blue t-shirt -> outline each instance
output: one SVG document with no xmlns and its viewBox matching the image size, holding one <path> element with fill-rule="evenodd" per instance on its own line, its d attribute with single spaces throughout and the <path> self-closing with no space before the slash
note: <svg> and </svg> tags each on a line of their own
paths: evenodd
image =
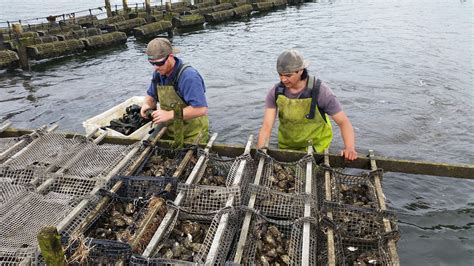
<svg viewBox="0 0 474 266">
<path fill-rule="evenodd" d="M 205 95 L 205 85 L 203 79 L 196 69 L 188 66 L 181 74 L 180 78 L 178 82 L 178 95 L 180 95 L 186 104 L 195 107 L 207 107 L 207 103 Z M 173 71 L 169 77 L 165 76 L 161 76 L 158 72 L 154 72 L 152 80 L 146 93 L 157 101 L 159 101 L 158 97 L 156 94 L 156 85 L 173 85 L 168 83 L 170 83 L 176 73 L 179 66 L 183 64 L 182 60 L 176 57 L 173 57 L 176 61 Z"/>
</svg>

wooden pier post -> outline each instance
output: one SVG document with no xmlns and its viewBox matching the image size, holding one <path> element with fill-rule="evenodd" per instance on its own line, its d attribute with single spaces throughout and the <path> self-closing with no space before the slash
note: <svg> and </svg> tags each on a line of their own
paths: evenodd
<svg viewBox="0 0 474 266">
<path fill-rule="evenodd" d="M 22 28 L 22 24 L 16 23 L 12 25 L 12 29 L 14 37 L 15 42 L 16 40 L 17 51 L 19 59 L 20 67 L 25 70 L 30 70 L 30 67 L 26 49 L 26 43 L 28 39 L 22 38 L 21 37 L 22 32 L 23 32 Z"/>
<path fill-rule="evenodd" d="M 105 0 L 105 6 L 107 14 L 107 17 L 111 17 L 113 16 L 112 13 L 111 7 L 110 0 Z"/>
<path fill-rule="evenodd" d="M 4 41 L 3 33 L 0 33 L 0 50 L 3 50 L 5 48 L 3 43 Z"/>
<path fill-rule="evenodd" d="M 171 0 L 165 3 L 165 8 L 166 12 L 171 12 L 172 10 Z"/>
<path fill-rule="evenodd" d="M 150 0 L 145 0 L 145 7 L 147 15 L 149 15 L 150 17 L 151 13 L 151 7 Z"/>
<path fill-rule="evenodd" d="M 61 244 L 61 238 L 55 226 L 45 227 L 45 228 L 41 229 L 37 236 L 38 241 L 41 252 L 42 255 L 46 264 L 49 265 L 66 266 L 67 264 Z"/>
<path fill-rule="evenodd" d="M 123 6 L 123 10 L 124 16 L 128 18 L 129 11 L 128 4 L 128 0 L 122 0 Z"/>
</svg>

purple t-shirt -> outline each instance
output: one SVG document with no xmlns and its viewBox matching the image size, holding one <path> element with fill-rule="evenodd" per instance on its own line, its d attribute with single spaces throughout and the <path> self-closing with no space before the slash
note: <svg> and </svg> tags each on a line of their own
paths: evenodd
<svg viewBox="0 0 474 266">
<path fill-rule="evenodd" d="M 342 107 L 340 103 L 335 95 L 328 85 L 321 81 L 320 89 L 317 100 L 318 106 L 320 108 L 326 113 L 331 116 L 337 114 L 338 112 L 342 111 Z M 311 98 L 311 91 L 306 89 L 301 92 L 294 94 L 290 93 L 289 89 L 285 89 L 285 97 L 292 99 L 300 99 Z M 265 107 L 273 109 L 277 108 L 275 98 L 275 93 L 276 85 L 271 88 L 267 95 L 265 101 Z"/>
<path fill-rule="evenodd" d="M 186 104 L 195 107 L 207 107 L 207 103 L 205 95 L 205 85 L 203 79 L 196 69 L 192 67 L 187 67 L 181 74 L 180 78 L 178 82 L 178 94 L 182 97 Z M 176 61 L 173 71 L 170 76 L 171 77 L 161 76 L 158 72 L 154 72 L 152 81 L 146 93 L 157 101 L 159 101 L 158 97 L 156 94 L 156 85 L 167 85 L 176 73 L 179 66 L 183 63 L 181 59 L 174 57 Z"/>
</svg>

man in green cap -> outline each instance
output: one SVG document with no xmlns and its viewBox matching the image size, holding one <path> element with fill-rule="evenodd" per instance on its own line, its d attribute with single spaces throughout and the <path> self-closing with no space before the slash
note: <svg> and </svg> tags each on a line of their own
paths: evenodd
<svg viewBox="0 0 474 266">
<path fill-rule="evenodd" d="M 149 62 L 154 68 L 153 77 L 141 108 L 141 117 L 147 118 L 146 112 L 150 109 L 156 109 L 156 103 L 160 102 L 160 108 L 152 113 L 153 124 L 163 123 L 168 126 L 164 138 L 167 139 L 174 139 L 175 129 L 172 122 L 174 118 L 173 104 L 179 104 L 183 106 L 184 134 L 184 141 L 191 142 L 198 136 L 201 130 L 204 134 L 200 142 L 207 142 L 209 125 L 207 113 L 208 109 L 205 93 L 205 85 L 203 79 L 196 69 L 182 62 L 183 61 L 174 55 L 179 51 L 173 48 L 169 40 L 165 38 L 156 38 L 148 43 L 146 52 Z"/>
<path fill-rule="evenodd" d="M 266 97 L 263 123 L 259 133 L 257 147 L 262 148 L 270 137 L 277 114 L 280 122 L 278 130 L 278 144 L 280 149 L 306 150 L 309 142 L 311 142 L 315 151 L 320 153 L 330 146 L 333 136 L 331 123 L 329 117 L 333 119 L 339 127 L 344 144 L 341 154 L 346 160 L 354 160 L 358 157 L 355 148 L 355 134 L 351 123 L 344 112 L 340 103 L 330 88 L 320 80 L 308 74 L 307 68 L 309 64 L 297 50 L 287 50 L 280 54 L 277 61 L 277 71 L 281 80 L 269 92 Z"/>
</svg>

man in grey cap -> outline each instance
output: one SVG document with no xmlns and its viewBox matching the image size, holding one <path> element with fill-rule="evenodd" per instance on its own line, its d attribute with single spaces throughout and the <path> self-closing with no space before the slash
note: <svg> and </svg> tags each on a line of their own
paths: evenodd
<svg viewBox="0 0 474 266">
<path fill-rule="evenodd" d="M 208 129 L 209 125 L 207 113 L 208 109 L 205 93 L 205 85 L 203 79 L 196 69 L 182 62 L 183 61 L 174 55 L 179 51 L 173 48 L 169 40 L 165 38 L 156 38 L 148 43 L 146 52 L 148 60 L 154 69 L 152 81 L 147 91 L 144 102 L 141 108 L 141 116 L 146 118 L 146 112 L 150 109 L 156 109 L 156 103 L 160 101 L 160 108 L 152 112 L 152 118 L 154 123 L 165 123 L 168 127 L 164 137 L 166 139 L 174 139 L 175 128 L 173 126 L 174 112 L 172 108 L 172 104 L 180 104 L 185 107 L 183 108 L 184 130 L 184 140 L 190 142 L 194 140 L 202 130 L 204 136 L 200 142 L 206 142 L 208 137 Z"/>
<path fill-rule="evenodd" d="M 277 71 L 281 80 L 269 92 L 266 97 L 263 123 L 259 133 L 257 146 L 262 149 L 269 140 L 277 113 L 279 118 L 278 139 L 279 149 L 305 150 L 310 142 L 316 152 L 323 152 L 331 143 L 333 134 L 329 116 L 336 122 L 340 129 L 344 145 L 341 155 L 347 160 L 354 160 L 358 157 L 355 148 L 355 134 L 351 123 L 342 109 L 341 105 L 331 89 L 320 80 L 308 74 L 307 68 L 309 64 L 297 50 L 287 50 L 280 54 L 277 60 Z"/>
</svg>

